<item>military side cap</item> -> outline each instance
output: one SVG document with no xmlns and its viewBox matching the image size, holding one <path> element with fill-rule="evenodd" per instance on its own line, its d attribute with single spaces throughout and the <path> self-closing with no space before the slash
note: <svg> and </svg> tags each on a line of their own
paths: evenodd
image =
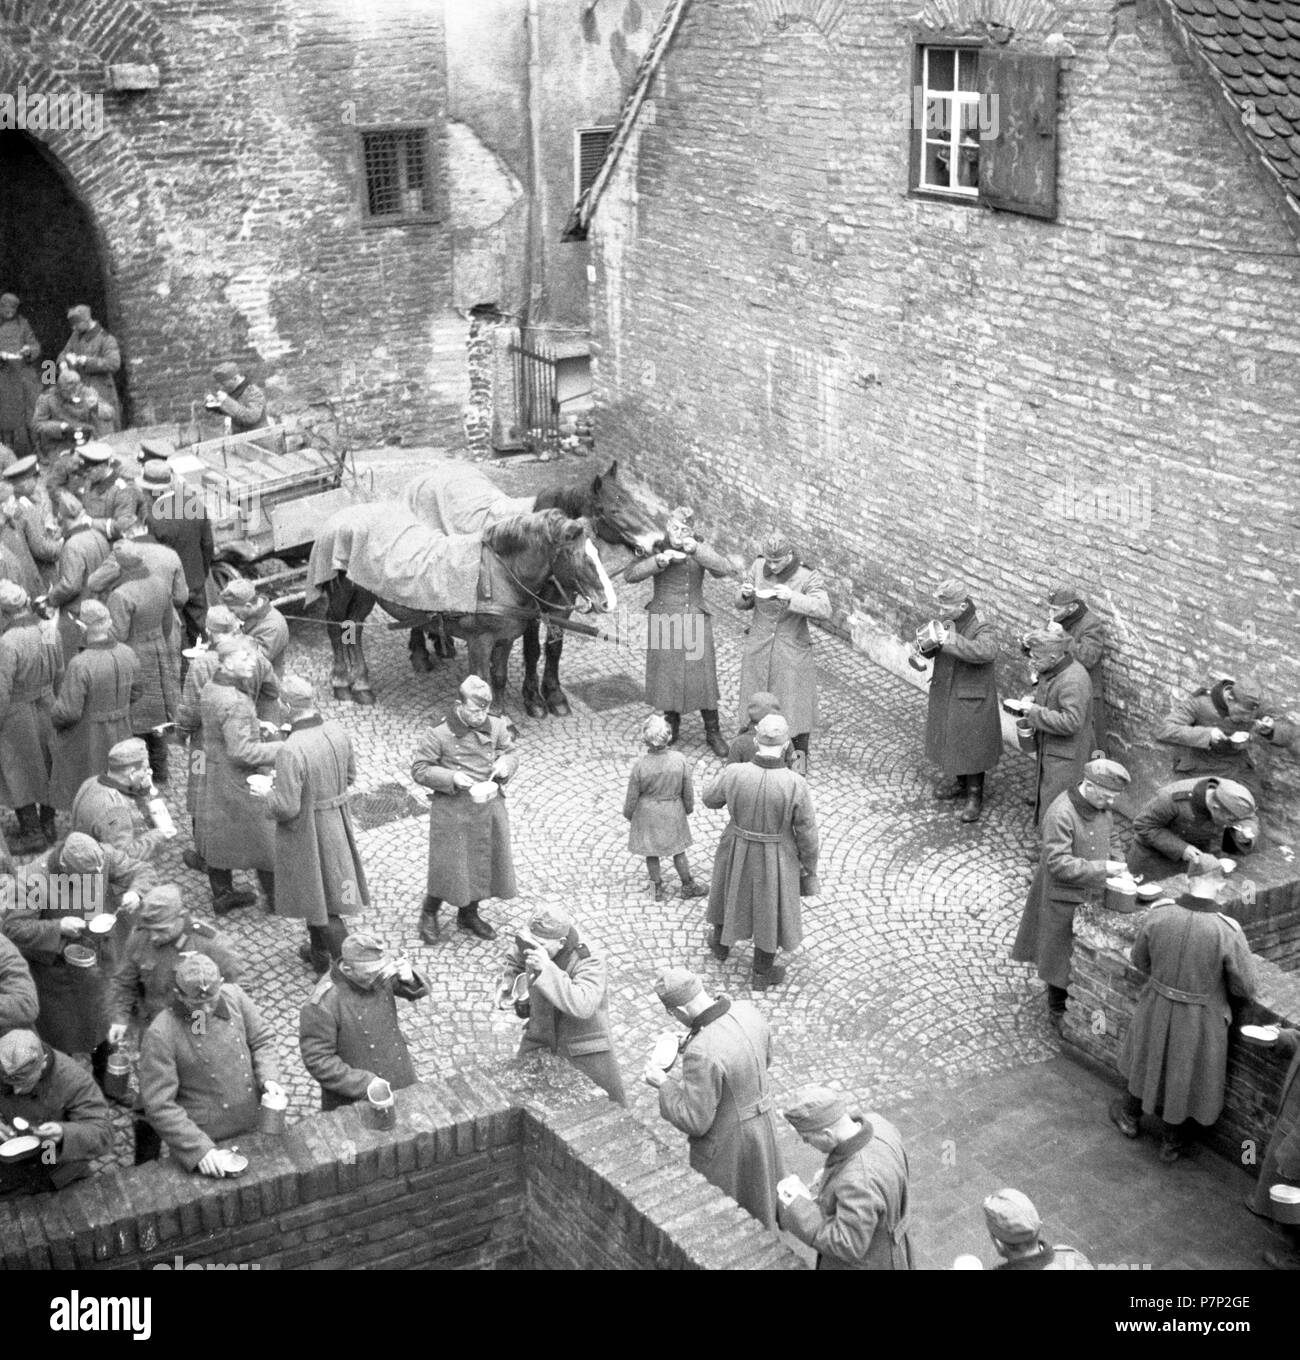
<svg viewBox="0 0 1300 1360">
<path fill-rule="evenodd" d="M 1227 818 L 1235 822 L 1251 817 L 1256 813 L 1256 801 L 1254 796 L 1246 786 L 1233 780 L 1221 780 L 1207 791 L 1207 801 L 1213 801 Z"/>
<path fill-rule="evenodd" d="M 103 847 L 92 837 L 82 832 L 74 832 L 69 834 L 64 843 L 60 858 L 62 868 L 78 873 L 96 872 L 103 867 L 105 857 Z"/>
<path fill-rule="evenodd" d="M 109 445 L 101 441 L 90 441 L 80 447 L 77 452 L 83 460 L 95 463 L 105 463 L 115 456 L 114 449 Z"/>
<path fill-rule="evenodd" d="M 1023 644 L 1027 647 L 1051 647 L 1062 649 L 1069 643 L 1069 635 L 1060 627 L 1051 629 L 1045 628 L 1039 628 L 1028 631 L 1023 637 Z"/>
<path fill-rule="evenodd" d="M 1110 791 L 1119 792 L 1131 783 L 1131 777 L 1126 769 L 1119 762 L 1106 758 L 1097 758 L 1086 763 L 1083 771 L 1084 777 L 1097 786 Z"/>
<path fill-rule="evenodd" d="M 80 605 L 77 612 L 79 619 L 89 628 L 97 627 L 107 624 L 111 624 L 111 614 L 106 605 L 96 599 L 86 599 Z"/>
<path fill-rule="evenodd" d="M 575 923 L 572 917 L 558 908 L 547 908 L 536 913 L 529 919 L 528 929 L 536 938 L 546 940 L 565 940 L 574 927 Z"/>
<path fill-rule="evenodd" d="M 176 966 L 174 977 L 176 992 L 189 1000 L 206 1000 L 216 996 L 222 984 L 222 977 L 219 967 L 211 957 L 202 953 L 186 954 Z"/>
<path fill-rule="evenodd" d="M 291 709 L 311 708 L 315 701 L 315 691 L 310 681 L 298 675 L 286 675 L 280 683 L 280 699 Z"/>
<path fill-rule="evenodd" d="M 959 602 L 969 598 L 971 593 L 968 584 L 959 578 L 949 578 L 938 584 L 933 595 L 936 601 Z"/>
<path fill-rule="evenodd" d="M 347 935 L 341 947 L 341 957 L 343 961 L 352 963 L 361 962 L 378 962 L 385 957 L 385 949 L 381 942 L 373 935 L 361 931 Z"/>
<path fill-rule="evenodd" d="M 206 617 L 205 626 L 210 635 L 238 631 L 241 627 L 240 621 L 225 605 L 216 605 L 209 609 Z"/>
<path fill-rule="evenodd" d="M 760 719 L 755 728 L 755 737 L 758 744 L 768 746 L 779 746 L 789 740 L 789 727 L 786 718 L 778 713 L 771 713 Z"/>
<path fill-rule="evenodd" d="M 119 540 L 113 547 L 114 555 L 121 567 L 131 569 L 141 566 L 144 560 L 138 549 L 126 540 Z"/>
<path fill-rule="evenodd" d="M 983 1210 L 990 1234 L 1000 1242 L 1013 1245 L 1036 1241 L 1041 1229 L 1041 1220 L 1032 1202 L 1021 1192 L 1007 1187 L 984 1199 Z"/>
<path fill-rule="evenodd" d="M 799 1133 L 814 1132 L 828 1128 L 849 1112 L 848 1101 L 844 1095 L 823 1085 L 814 1084 L 803 1087 L 797 1092 L 793 1103 L 784 1112 L 784 1117 Z"/>
<path fill-rule="evenodd" d="M 37 473 L 39 469 L 38 461 L 35 455 L 30 455 L 17 459 L 6 467 L 1 475 L 5 478 L 11 480 L 16 480 L 31 474 Z"/>
<path fill-rule="evenodd" d="M 698 975 L 687 969 L 680 967 L 670 967 L 663 972 L 654 984 L 656 992 L 666 1007 L 681 1007 L 703 993 L 703 984 Z"/>
<path fill-rule="evenodd" d="M 38 1060 L 43 1058 L 44 1050 L 40 1038 L 30 1029 L 14 1029 L 0 1037 L 0 1068 L 8 1077 L 16 1074 L 31 1066 Z"/>
<path fill-rule="evenodd" d="M 1262 703 L 1265 689 L 1262 683 L 1255 675 L 1243 674 L 1228 681 L 1233 690 L 1234 696 L 1238 702 L 1244 705 L 1253 704 L 1257 706 Z"/>
<path fill-rule="evenodd" d="M 145 894 L 137 916 L 138 923 L 146 925 L 163 924 L 184 913 L 183 899 L 181 889 L 176 884 L 162 884 L 151 889 Z"/>
<path fill-rule="evenodd" d="M 147 760 L 148 754 L 146 744 L 142 739 L 133 737 L 119 742 L 110 748 L 108 755 L 109 767 L 127 767 L 139 764 Z"/>
<path fill-rule="evenodd" d="M 242 577 L 234 577 L 221 592 L 220 598 L 222 603 L 229 605 L 234 604 L 244 605 L 252 603 L 256 596 L 256 588 L 252 582 Z"/>
<path fill-rule="evenodd" d="M 211 371 L 211 377 L 213 382 L 223 389 L 231 387 L 240 375 L 239 367 L 234 362 L 222 362 L 214 367 Z"/>
<path fill-rule="evenodd" d="M 15 582 L 3 579 L 0 583 L 0 611 L 9 614 L 18 613 L 27 608 L 29 601 L 28 592 Z"/>
<path fill-rule="evenodd" d="M 760 718 L 772 713 L 780 713 L 782 709 L 781 701 L 775 694 L 765 691 L 757 691 L 750 695 L 747 706 L 750 710 L 758 709 L 762 711 L 758 714 Z"/>
<path fill-rule="evenodd" d="M 1048 598 L 1048 604 L 1059 607 L 1069 604 L 1076 603 L 1082 601 L 1082 595 L 1076 586 L 1069 584 L 1060 584 L 1052 591 Z"/>
</svg>

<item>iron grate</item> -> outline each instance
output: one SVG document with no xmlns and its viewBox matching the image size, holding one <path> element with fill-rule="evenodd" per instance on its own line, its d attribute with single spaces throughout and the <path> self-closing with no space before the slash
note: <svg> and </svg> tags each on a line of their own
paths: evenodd
<svg viewBox="0 0 1300 1360">
<path fill-rule="evenodd" d="M 400 784 L 395 782 L 382 785 L 373 790 L 353 794 L 348 805 L 357 831 L 369 831 L 396 821 L 426 814 L 428 810 L 427 802 L 414 797 Z"/>
</svg>

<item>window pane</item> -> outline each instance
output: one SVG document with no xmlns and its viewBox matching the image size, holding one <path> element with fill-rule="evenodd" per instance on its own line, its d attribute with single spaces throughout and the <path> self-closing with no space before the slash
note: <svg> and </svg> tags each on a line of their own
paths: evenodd
<svg viewBox="0 0 1300 1360">
<path fill-rule="evenodd" d="M 959 50 L 959 82 L 957 88 L 964 90 L 978 90 L 977 74 L 978 55 L 976 50 L 971 49 Z"/>
<path fill-rule="evenodd" d="M 951 100 L 945 99 L 929 98 L 926 104 L 926 118 L 924 130 L 928 136 L 947 135 L 951 128 Z"/>
<path fill-rule="evenodd" d="M 949 146 L 945 143 L 927 141 L 924 146 L 924 174 L 923 183 L 929 187 L 949 188 Z"/>
<path fill-rule="evenodd" d="M 928 76 L 928 88 L 938 90 L 953 90 L 954 60 L 954 53 L 952 49 L 927 48 Z"/>
<path fill-rule="evenodd" d="M 964 139 L 959 152 L 958 175 L 958 184 L 964 187 L 978 188 L 979 179 L 979 143 Z"/>
</svg>

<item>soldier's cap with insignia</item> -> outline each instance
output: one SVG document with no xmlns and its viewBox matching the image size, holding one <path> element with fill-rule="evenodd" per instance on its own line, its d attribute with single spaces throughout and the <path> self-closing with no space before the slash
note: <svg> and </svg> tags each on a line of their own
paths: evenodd
<svg viewBox="0 0 1300 1360">
<path fill-rule="evenodd" d="M 148 760 L 147 745 L 142 738 L 133 737 L 115 743 L 110 749 L 108 755 L 108 763 L 110 767 L 132 767 Z"/>
<path fill-rule="evenodd" d="M 243 577 L 234 577 L 221 592 L 220 599 L 223 604 L 231 605 L 233 604 L 244 605 L 252 603 L 256 597 L 256 588 L 253 582 Z"/>
<path fill-rule="evenodd" d="M 1226 683 L 1232 687 L 1234 697 L 1238 703 L 1245 705 L 1253 704 L 1257 706 L 1263 702 L 1265 687 L 1256 676 L 1249 674 L 1227 678 Z"/>
<path fill-rule="evenodd" d="M 77 611 L 77 616 L 82 623 L 86 625 L 88 631 L 105 627 L 111 626 L 112 616 L 106 605 L 95 599 L 86 599 L 80 604 Z"/>
<path fill-rule="evenodd" d="M 227 633 L 239 631 L 241 627 L 240 620 L 225 605 L 216 605 L 209 609 L 206 616 L 205 627 L 210 635 Z"/>
<path fill-rule="evenodd" d="M 663 1004 L 669 1008 L 680 1007 L 699 996 L 704 990 L 700 977 L 695 973 L 683 967 L 674 966 L 664 970 L 654 983 L 655 990 Z"/>
<path fill-rule="evenodd" d="M 376 936 L 363 932 L 353 932 L 346 937 L 341 947 L 341 960 L 350 963 L 371 963 L 383 960 L 386 954 L 383 944 Z"/>
<path fill-rule="evenodd" d="M 104 463 L 115 457 L 115 450 L 108 444 L 101 441 L 90 441 L 76 449 L 78 454 L 84 461 L 95 463 Z"/>
<path fill-rule="evenodd" d="M 173 447 L 167 442 L 156 439 L 142 439 L 139 446 L 138 463 L 145 465 L 152 461 L 167 461 L 174 451 Z"/>
<path fill-rule="evenodd" d="M 1034 1205 L 1023 1193 L 1011 1188 L 1005 1188 L 987 1197 L 982 1206 L 989 1232 L 998 1241 L 1011 1246 L 1036 1241 L 1041 1231 L 1041 1219 Z"/>
<path fill-rule="evenodd" d="M 219 994 L 223 979 L 217 963 L 207 954 L 197 952 L 184 955 L 177 964 L 174 975 L 175 989 L 178 995 L 188 1000 L 207 1000 Z"/>
<path fill-rule="evenodd" d="M 546 908 L 534 914 L 528 921 L 528 929 L 536 938 L 544 940 L 566 940 L 575 926 L 573 918 L 559 908 Z"/>
<path fill-rule="evenodd" d="M 1207 803 L 1212 811 L 1217 809 L 1233 822 L 1241 821 L 1254 815 L 1256 811 L 1256 801 L 1252 792 L 1241 783 L 1231 780 L 1220 780 L 1217 784 L 1210 787 L 1206 792 Z"/>
<path fill-rule="evenodd" d="M 162 884 L 151 889 L 145 894 L 137 916 L 137 923 L 143 925 L 160 925 L 171 921 L 185 912 L 182 893 L 180 887 L 174 884 Z"/>
<path fill-rule="evenodd" d="M 105 860 L 104 848 L 92 837 L 82 832 L 71 832 L 66 839 L 60 857 L 61 868 L 77 873 L 85 873 L 98 871 L 103 867 Z"/>
<path fill-rule="evenodd" d="M 310 681 L 299 675 L 285 675 L 279 685 L 281 701 L 291 710 L 300 710 L 313 707 L 315 703 L 315 691 Z"/>
<path fill-rule="evenodd" d="M 13 1076 L 32 1066 L 44 1057 L 44 1047 L 38 1035 L 30 1029 L 14 1029 L 0 1037 L 0 1070 L 7 1076 Z"/>
<path fill-rule="evenodd" d="M 814 1132 L 829 1128 L 850 1111 L 848 1099 L 841 1093 L 821 1084 L 811 1084 L 803 1087 L 796 1093 L 793 1103 L 783 1112 L 784 1117 L 799 1133 Z"/>
<path fill-rule="evenodd" d="M 1083 597 L 1078 587 L 1072 584 L 1061 583 L 1048 596 L 1048 605 L 1058 607 L 1081 602 Z"/>
<path fill-rule="evenodd" d="M 940 603 L 956 604 L 970 598 L 971 593 L 968 583 L 958 578 L 948 578 L 940 583 L 935 589 L 933 598 Z"/>
<path fill-rule="evenodd" d="M 29 603 L 28 592 L 15 582 L 3 579 L 0 583 L 0 611 L 7 614 L 14 614 L 26 609 Z"/>
<path fill-rule="evenodd" d="M 34 454 L 17 459 L 6 467 L 0 475 L 11 482 L 39 472 L 39 462 Z"/>
<path fill-rule="evenodd" d="M 1115 792 L 1120 792 L 1131 783 L 1131 775 L 1119 762 L 1106 758 L 1094 758 L 1086 763 L 1083 770 L 1083 776 L 1098 787 Z"/>
<path fill-rule="evenodd" d="M 770 713 L 759 720 L 755 727 L 754 733 L 756 742 L 763 746 L 780 746 L 789 740 L 789 727 L 786 718 L 778 713 Z"/>
</svg>

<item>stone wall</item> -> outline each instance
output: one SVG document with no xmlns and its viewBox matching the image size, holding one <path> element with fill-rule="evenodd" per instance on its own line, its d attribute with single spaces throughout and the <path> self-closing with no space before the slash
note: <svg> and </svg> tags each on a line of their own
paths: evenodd
<svg viewBox="0 0 1300 1360">
<path fill-rule="evenodd" d="M 358 1106 L 299 1120 L 281 1138 L 255 1134 L 236 1140 L 251 1162 L 241 1177 L 217 1182 L 163 1163 L 111 1172 L 50 1195 L 0 1201 L 0 1269 L 148 1269 L 178 1265 L 271 1269 L 803 1269 L 802 1263 L 744 1211 L 691 1170 L 681 1155 L 615 1108 L 567 1063 L 541 1055 L 414 1086 L 396 1094 L 397 1129 L 377 1132 Z"/>
<path fill-rule="evenodd" d="M 1275 684 L 1284 708 L 1300 701 L 1293 586 L 1280 564 L 1295 555 L 1299 517 L 1286 440 L 1300 421 L 1300 260 L 1295 239 L 1200 79 L 1150 6 L 1095 0 L 1062 7 L 1008 0 L 930 5 L 923 14 L 935 35 L 973 32 L 969 12 L 1013 30 L 1013 41 L 1061 53 L 1057 221 L 908 196 L 908 119 L 918 4 L 905 0 L 865 5 L 700 0 L 689 9 L 594 222 L 599 448 L 645 478 L 668 503 L 694 503 L 705 532 L 731 551 L 748 550 L 766 522 L 779 515 L 830 581 L 837 628 L 895 668 L 938 580 L 961 573 L 1003 630 L 1002 691 L 1023 692 L 1028 674 L 1013 637 L 1045 614 L 1044 595 L 1061 576 L 1075 579 L 1111 627 L 1112 750 L 1152 782 L 1168 779 L 1169 753 L 1153 745 L 1152 730 L 1175 696 L 1245 664 Z M 1295 760 L 1275 761 L 1274 805 L 1287 813 L 1300 786 Z"/>
</svg>

